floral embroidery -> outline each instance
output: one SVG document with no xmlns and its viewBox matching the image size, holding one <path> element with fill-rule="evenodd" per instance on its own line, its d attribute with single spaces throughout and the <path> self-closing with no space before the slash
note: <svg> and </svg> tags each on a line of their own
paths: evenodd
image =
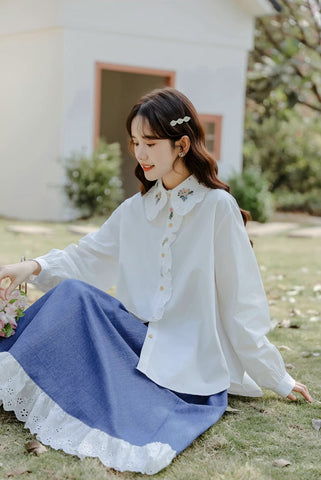
<svg viewBox="0 0 321 480">
<path fill-rule="evenodd" d="M 188 196 L 193 194 L 194 192 L 188 188 L 189 189 L 183 188 L 179 190 L 177 194 L 184 202 L 187 200 Z"/>
<path fill-rule="evenodd" d="M 171 220 L 173 217 L 173 208 L 170 208 L 169 220 Z"/>
<path fill-rule="evenodd" d="M 156 205 L 157 205 L 161 198 L 161 191 L 160 191 L 155 195 L 156 201 Z"/>
<path fill-rule="evenodd" d="M 163 240 L 162 245 L 163 246 L 167 243 L 168 239 L 168 237 L 167 237 Z"/>
</svg>

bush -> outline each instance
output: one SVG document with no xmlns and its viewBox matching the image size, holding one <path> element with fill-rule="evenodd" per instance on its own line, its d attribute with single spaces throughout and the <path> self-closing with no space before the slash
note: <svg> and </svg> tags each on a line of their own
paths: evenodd
<svg viewBox="0 0 321 480">
<path fill-rule="evenodd" d="M 66 168 L 67 182 L 65 186 L 65 191 L 73 204 L 81 213 L 83 218 L 87 218 L 95 214 L 99 214 L 108 215 L 119 205 L 123 198 L 123 193 L 121 175 L 121 158 L 120 147 L 118 143 L 108 144 L 101 140 L 97 148 L 92 155 L 87 156 L 84 151 L 74 153 L 66 160 Z"/>
<path fill-rule="evenodd" d="M 271 117 L 260 117 L 259 113 L 249 110 L 246 115 L 245 124 L 244 151 L 244 168 L 255 166 L 264 173 L 270 185 L 270 191 L 275 192 L 281 189 L 295 192 L 306 193 L 312 190 L 321 190 L 321 120 L 317 117 L 304 117 L 298 111 L 288 110 Z"/>
<path fill-rule="evenodd" d="M 261 222 L 267 222 L 273 212 L 272 194 L 269 191 L 269 185 L 264 176 L 258 169 L 252 168 L 245 168 L 242 174 L 236 174 L 229 178 L 228 182 L 231 188 L 231 193 L 235 198 L 241 208 L 249 211 L 252 215 L 252 219 Z"/>
<path fill-rule="evenodd" d="M 293 212 L 304 212 L 308 213 L 312 215 L 321 216 L 321 194 L 320 190 L 313 190 L 309 192 L 304 193 L 296 192 L 291 192 L 287 190 L 282 191 L 277 191 L 275 194 L 275 205 L 277 210 Z"/>
</svg>

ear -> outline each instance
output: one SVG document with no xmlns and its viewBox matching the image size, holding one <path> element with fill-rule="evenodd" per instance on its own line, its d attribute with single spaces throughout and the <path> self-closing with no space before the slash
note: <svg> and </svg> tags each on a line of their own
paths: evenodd
<svg viewBox="0 0 321 480">
<path fill-rule="evenodd" d="M 181 153 L 185 156 L 189 150 L 190 146 L 190 139 L 187 135 L 183 135 L 176 143 L 176 145 L 179 149 Z"/>
</svg>

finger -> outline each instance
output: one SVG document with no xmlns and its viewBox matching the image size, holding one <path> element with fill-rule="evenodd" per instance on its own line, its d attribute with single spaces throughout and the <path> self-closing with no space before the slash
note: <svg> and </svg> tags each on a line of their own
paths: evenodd
<svg viewBox="0 0 321 480">
<path fill-rule="evenodd" d="M 5 299 L 6 301 L 5 296 L 5 289 L 0 286 L 0 299 L 4 301 Z"/>
<path fill-rule="evenodd" d="M 293 391 L 300 393 L 308 402 L 312 402 L 313 399 L 312 398 L 306 386 L 305 385 L 300 383 L 301 382 L 296 382 L 295 387 L 294 385 Z"/>
<path fill-rule="evenodd" d="M 14 279 L 6 290 L 5 293 L 7 298 L 6 299 L 7 301 L 13 291 L 15 290 L 18 285 L 18 282 L 15 280 Z"/>
<path fill-rule="evenodd" d="M 296 399 L 295 395 L 291 393 L 286 397 L 289 399 L 293 401 L 297 400 Z"/>
</svg>

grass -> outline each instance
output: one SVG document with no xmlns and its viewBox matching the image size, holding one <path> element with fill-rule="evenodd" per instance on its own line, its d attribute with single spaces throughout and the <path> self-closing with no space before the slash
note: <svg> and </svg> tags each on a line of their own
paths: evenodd
<svg viewBox="0 0 321 480">
<path fill-rule="evenodd" d="M 285 400 L 270 391 L 265 391 L 264 396 L 258 399 L 230 396 L 229 405 L 238 411 L 234 413 L 226 413 L 220 421 L 197 439 L 165 469 L 152 478 L 160 480 L 287 480 L 295 478 L 302 480 L 316 480 L 321 478 L 320 450 L 320 432 L 312 428 L 312 418 L 321 418 L 321 404 L 316 402 L 311 405 L 300 399 L 296 402 Z M 292 376 L 306 384 L 315 400 L 321 402 L 320 363 L 321 355 L 321 293 L 314 287 L 320 282 L 321 264 L 321 239 L 309 239 L 289 238 L 284 235 L 269 237 L 259 237 L 253 242 L 269 301 L 273 323 L 290 320 L 291 324 L 299 328 L 274 328 L 269 335 L 270 340 L 279 347 Z M 11 412 L 5 412 L 0 407 L 0 479 L 6 479 L 8 471 L 23 468 L 33 472 L 19 475 L 18 479 L 53 480 L 111 480 L 116 479 L 123 480 L 142 479 L 146 476 L 129 472 L 121 473 L 106 468 L 96 459 L 86 459 L 82 461 L 77 458 L 49 448 L 47 452 L 39 457 L 28 454 L 23 445 L 33 438 Z M 1 220 L 0 225 L 0 237 L 1 241 L 0 264 L 17 261 L 23 253 L 29 258 L 44 253 L 53 247 L 60 248 L 76 240 L 80 237 L 69 232 L 65 224 L 49 224 L 55 233 L 50 236 L 30 236 L 6 232 L 6 226 L 15 222 Z M 276 467 L 273 462 L 280 458 L 286 459 L 292 463 L 284 468 Z M 37 291 L 32 291 L 33 299 L 40 295 Z"/>
</svg>

